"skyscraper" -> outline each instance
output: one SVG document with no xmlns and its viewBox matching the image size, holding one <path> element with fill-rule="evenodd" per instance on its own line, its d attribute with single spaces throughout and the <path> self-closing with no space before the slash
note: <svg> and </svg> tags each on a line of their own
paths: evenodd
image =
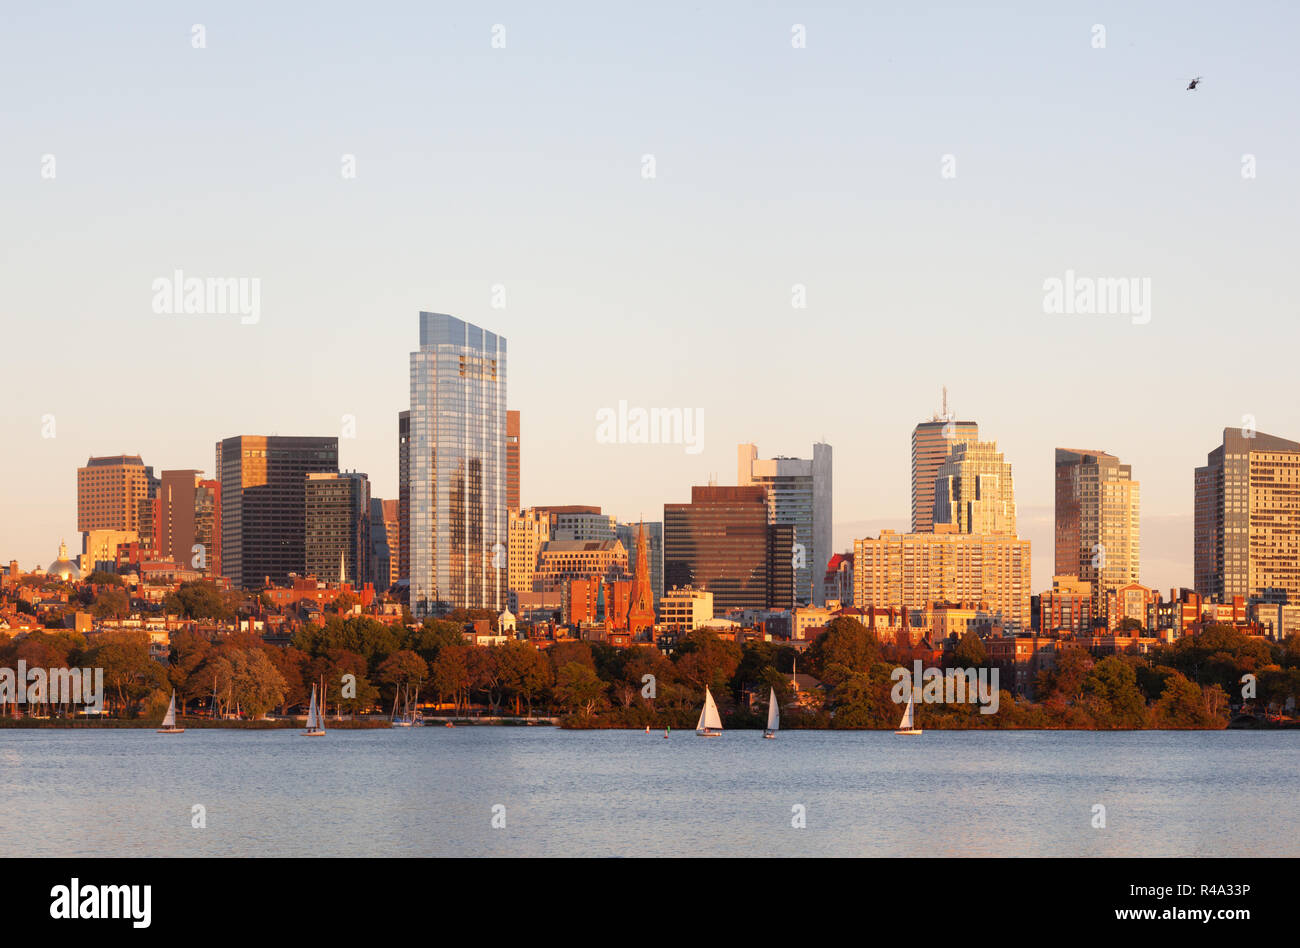
<svg viewBox="0 0 1300 948">
<path fill-rule="evenodd" d="M 520 412 L 516 410 L 508 410 L 506 414 L 506 452 L 507 480 L 506 501 L 509 510 L 520 510 Z"/>
<path fill-rule="evenodd" d="M 933 519 L 935 480 L 939 468 L 947 457 L 950 450 L 957 443 L 979 441 L 978 423 L 953 420 L 948 409 L 945 389 L 943 412 L 932 415 L 932 421 L 919 423 L 913 430 L 911 440 L 911 494 L 912 506 L 911 533 L 933 533 Z"/>
<path fill-rule="evenodd" d="M 824 604 L 823 575 L 831 556 L 832 504 L 832 449 L 829 444 L 815 443 L 811 460 L 782 457 L 759 460 L 755 444 L 741 444 L 738 448 L 738 486 L 760 485 L 766 491 L 769 524 L 790 524 L 795 528 L 789 557 L 794 567 L 794 597 L 820 605 Z"/>
<path fill-rule="evenodd" d="M 376 591 L 387 590 L 397 582 L 398 575 L 399 525 L 399 504 L 397 500 L 372 497 L 370 503 L 370 575 Z"/>
<path fill-rule="evenodd" d="M 1239 595 L 1250 601 L 1300 604 L 1300 444 L 1250 429 L 1224 428 L 1222 444 L 1208 454 L 1206 465 L 1195 470 L 1194 545 L 1195 592 L 1225 603 Z"/>
<path fill-rule="evenodd" d="M 440 615 L 453 608 L 485 608 L 500 611 L 506 606 L 507 551 L 506 454 L 506 339 L 447 314 L 419 313 L 419 349 L 410 355 L 410 387 L 409 486 L 410 606 L 415 616 Z"/>
<path fill-rule="evenodd" d="M 370 485 L 365 474 L 354 472 L 313 472 L 306 475 L 305 494 L 305 571 L 323 581 L 348 582 L 358 589 L 371 580 L 370 571 L 371 524 L 370 519 Z"/>
<path fill-rule="evenodd" d="M 279 585 L 287 581 L 289 573 L 302 574 L 305 569 L 305 496 L 306 474 L 313 472 L 337 472 L 338 437 L 235 436 L 216 443 L 216 468 L 220 488 L 222 572 L 239 588 L 260 588 L 267 579 Z"/>
<path fill-rule="evenodd" d="M 664 505 L 664 568 L 666 586 L 704 588 L 713 594 L 716 611 L 749 608 L 784 608 L 787 604 L 771 600 L 788 600 L 793 570 L 786 574 L 790 579 L 774 582 L 770 579 L 773 561 L 779 558 L 788 570 L 791 562 L 792 524 L 769 525 L 765 488 L 754 485 L 742 487 L 694 486 L 690 503 Z M 785 549 L 774 549 L 785 541 Z"/>
<path fill-rule="evenodd" d="M 1090 586 L 1095 610 L 1105 603 L 1105 593 L 1140 580 L 1140 484 L 1132 479 L 1131 466 L 1104 452 L 1057 448 L 1055 454 L 1055 575 L 1073 576 Z"/>
<path fill-rule="evenodd" d="M 945 527 L 951 532 L 1016 534 L 1016 511 L 1011 466 L 997 449 L 996 442 L 956 441 L 936 473 L 934 488 L 934 510 L 932 518 L 932 531 L 938 532 Z"/>
<path fill-rule="evenodd" d="M 410 495 L 409 469 L 410 459 L 409 441 L 410 437 L 410 410 L 399 412 L 399 422 L 398 426 L 399 444 L 398 476 L 399 480 L 398 513 L 398 545 L 395 552 L 397 559 L 397 577 L 398 581 L 410 579 L 410 546 L 409 539 Z"/>
<path fill-rule="evenodd" d="M 78 530 L 84 532 L 99 530 L 131 531 L 148 535 L 152 533 L 149 500 L 152 496 L 151 485 L 154 481 L 152 468 L 144 465 L 140 456 L 89 457 L 86 465 L 78 469 Z M 145 522 L 140 521 L 142 509 L 145 513 Z"/>
<path fill-rule="evenodd" d="M 173 561 L 181 565 L 219 575 L 220 565 L 220 538 L 218 534 L 220 521 L 219 486 L 216 481 L 204 480 L 199 470 L 171 470 L 162 472 L 157 496 L 154 503 L 153 532 L 155 550 L 160 559 Z"/>
</svg>

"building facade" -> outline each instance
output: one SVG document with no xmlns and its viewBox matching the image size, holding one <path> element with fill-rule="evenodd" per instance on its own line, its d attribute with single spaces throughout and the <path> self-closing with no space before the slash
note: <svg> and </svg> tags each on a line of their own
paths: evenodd
<svg viewBox="0 0 1300 948">
<path fill-rule="evenodd" d="M 77 470 L 78 500 L 78 530 L 84 533 L 93 530 L 114 530 L 150 534 L 152 530 L 151 506 L 149 502 L 155 491 L 151 489 L 154 480 L 152 468 L 144 465 L 140 456 L 121 456 L 90 457 L 85 465 Z"/>
<path fill-rule="evenodd" d="M 1225 428 L 1221 445 L 1209 453 L 1206 465 L 1195 470 L 1194 545 L 1195 592 L 1226 604 L 1235 596 L 1251 602 L 1300 603 L 1300 443 L 1248 429 Z"/>
<path fill-rule="evenodd" d="M 911 438 L 911 498 L 912 508 L 911 533 L 933 533 L 933 521 L 935 482 L 939 469 L 955 444 L 979 441 L 978 423 L 951 420 L 936 414 L 931 421 L 919 423 L 913 430 Z"/>
<path fill-rule="evenodd" d="M 1118 458 L 1100 451 L 1087 451 L 1057 448 L 1055 454 L 1055 573 L 1074 576 L 1089 584 L 1095 602 L 1103 603 L 1108 592 L 1138 581 L 1140 569 L 1140 484 L 1132 479 L 1131 466 L 1120 463 Z"/>
<path fill-rule="evenodd" d="M 506 414 L 506 501 L 509 511 L 516 511 L 520 509 L 520 412 L 516 410 L 508 410 Z"/>
<path fill-rule="evenodd" d="M 408 470 L 409 484 L 410 608 L 417 617 L 441 615 L 453 608 L 481 608 L 501 612 L 507 605 L 506 399 L 507 381 L 507 344 L 505 338 L 447 314 L 419 313 L 419 349 L 410 354 L 410 425 Z"/>
<path fill-rule="evenodd" d="M 954 443 L 948 455 L 940 465 L 935 476 L 932 530 L 976 534 L 982 533 L 1015 535 L 1017 531 L 1013 480 L 1011 466 L 997 449 L 996 442 L 959 441 Z"/>
<path fill-rule="evenodd" d="M 791 554 L 795 599 L 817 605 L 824 605 L 824 573 L 831 556 L 833 512 L 832 499 L 832 447 L 827 443 L 814 443 L 812 459 L 787 458 L 759 459 L 756 445 L 750 443 L 738 445 L 738 486 L 762 486 L 766 491 L 769 524 L 790 524 L 794 527 Z"/>
<path fill-rule="evenodd" d="M 235 436 L 216 443 L 216 469 L 220 486 L 222 572 L 239 588 L 257 589 L 269 581 L 278 587 L 287 584 L 290 574 L 305 573 L 305 500 L 307 473 L 337 473 L 338 458 L 338 437 Z"/>
<path fill-rule="evenodd" d="M 1031 552 L 1030 541 L 1003 534 L 901 534 L 883 530 L 879 537 L 855 540 L 854 558 L 855 586 L 854 604 L 857 608 L 890 607 L 922 608 L 936 602 L 968 602 L 988 615 L 991 621 L 1012 632 L 1030 629 Z"/>
<path fill-rule="evenodd" d="M 321 473 L 306 474 L 305 497 L 305 569 L 307 574 L 327 581 L 352 584 L 357 589 L 371 582 L 371 508 L 370 487 L 367 475 L 356 472 Z"/>
</svg>

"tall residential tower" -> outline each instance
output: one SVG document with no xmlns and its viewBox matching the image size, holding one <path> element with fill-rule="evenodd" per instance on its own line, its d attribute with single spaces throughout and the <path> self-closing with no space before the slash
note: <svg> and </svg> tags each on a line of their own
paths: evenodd
<svg viewBox="0 0 1300 948">
<path fill-rule="evenodd" d="M 409 572 L 410 608 L 416 617 L 439 615 L 455 608 L 505 609 L 507 576 L 506 339 L 448 314 L 419 313 L 419 349 L 410 354 L 409 480 Z"/>
</svg>

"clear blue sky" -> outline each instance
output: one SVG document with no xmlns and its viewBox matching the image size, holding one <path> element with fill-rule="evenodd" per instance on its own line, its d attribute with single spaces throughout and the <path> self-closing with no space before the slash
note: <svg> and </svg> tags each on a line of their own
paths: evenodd
<svg viewBox="0 0 1300 948">
<path fill-rule="evenodd" d="M 75 549 L 75 470 L 90 454 L 139 453 L 156 468 L 212 468 L 214 441 L 239 433 L 338 434 L 342 414 L 355 415 L 357 438 L 341 443 L 342 464 L 370 473 L 377 496 L 396 495 L 396 413 L 408 404 L 407 362 L 421 309 L 454 313 L 509 338 L 509 403 L 524 412 L 523 502 L 598 504 L 622 517 L 654 516 L 711 475 L 734 484 L 736 442 L 755 440 L 762 454 L 808 454 L 819 437 L 835 445 L 836 544 L 908 520 L 910 428 L 938 408 L 940 385 L 1013 462 L 1023 534 L 1035 541 L 1034 588 L 1050 584 L 1053 447 L 1104 448 L 1132 464 L 1143 489 L 1144 582 L 1190 585 L 1192 470 L 1245 413 L 1271 434 L 1300 438 L 1294 375 L 1297 335 L 1296 249 L 1300 14 L 1292 4 L 1127 3 L 973 5 L 736 3 L 718 4 L 371 4 L 151 3 L 12 6 L 0 37 L 0 310 L 4 342 L 0 554 L 28 566 L 53 560 L 61 536 Z M 259 278 L 262 319 L 154 314 L 150 283 L 178 268 L 190 275 Z M 1152 280 L 1152 320 L 1043 314 L 1043 281 L 1065 273 Z M 702 410 L 705 449 L 596 443 L 595 413 L 618 403 Z M 791 309 L 792 284 L 807 285 L 808 308 Z M 791 48 L 791 25 L 806 25 L 807 48 Z M 1257 179 L 1242 179 L 1242 155 L 1256 155 Z M 642 179 L 642 155 L 655 155 L 657 178 Z M 356 155 L 356 179 L 341 176 L 342 155 Z M 491 308 L 493 284 L 506 286 L 506 308 Z M 43 415 L 55 415 L 57 437 L 41 438 Z M 956 178 L 940 177 L 940 160 L 955 155 Z M 206 49 L 191 46 L 194 23 L 206 27 Z M 1092 48 L 1093 24 L 1106 27 L 1106 48 Z M 55 155 L 56 178 L 40 177 L 45 154 Z M 493 24 L 505 26 L 505 49 L 492 48 Z"/>
</svg>

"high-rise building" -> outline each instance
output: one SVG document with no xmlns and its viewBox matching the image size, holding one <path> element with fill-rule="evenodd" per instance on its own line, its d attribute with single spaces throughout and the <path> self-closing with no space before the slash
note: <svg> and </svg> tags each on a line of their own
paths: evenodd
<svg viewBox="0 0 1300 948">
<path fill-rule="evenodd" d="M 220 538 L 218 534 L 220 521 L 219 486 L 216 481 L 203 479 L 199 470 L 169 470 L 162 472 L 156 497 L 153 504 L 152 531 L 153 545 L 158 558 L 215 575 L 220 575 Z"/>
<path fill-rule="evenodd" d="M 824 605 L 823 575 L 831 556 L 833 511 L 832 504 L 832 449 L 829 444 L 815 443 L 812 460 L 782 457 L 759 460 L 755 444 L 741 444 L 738 448 L 738 486 L 759 485 L 766 490 L 769 524 L 793 524 L 794 531 L 790 554 L 794 570 L 794 598 Z"/>
<path fill-rule="evenodd" d="M 399 522 L 399 500 L 372 497 L 370 503 L 370 580 L 377 591 L 387 590 L 395 584 L 398 578 Z"/>
<path fill-rule="evenodd" d="M 886 530 L 879 537 L 855 540 L 854 559 L 854 605 L 860 609 L 888 607 L 923 608 L 928 603 L 972 603 L 1009 631 L 1029 630 L 1031 623 L 1030 599 L 1031 563 L 1030 541 L 1005 534 L 923 533 L 901 534 Z"/>
<path fill-rule="evenodd" d="M 948 409 L 945 389 L 943 411 L 933 415 L 931 421 L 917 424 L 911 435 L 911 498 L 912 504 L 911 533 L 933 533 L 933 520 L 935 481 L 940 467 L 956 443 L 979 441 L 978 423 L 954 420 Z"/>
<path fill-rule="evenodd" d="M 521 511 L 510 511 L 508 515 L 507 587 L 513 603 L 518 604 L 518 594 L 539 591 L 535 588 L 534 581 L 541 549 L 547 543 L 555 539 L 554 515 L 536 508 L 529 508 Z"/>
<path fill-rule="evenodd" d="M 1226 604 L 1238 595 L 1248 602 L 1300 603 L 1300 443 L 1248 429 L 1224 428 L 1222 444 L 1208 454 L 1206 465 L 1195 470 L 1194 547 L 1195 592 Z"/>
<path fill-rule="evenodd" d="M 1059 576 L 1074 576 L 1090 586 L 1095 613 L 1100 612 L 1107 592 L 1138 582 L 1140 565 L 1140 483 L 1132 479 L 1131 466 L 1120 463 L 1118 458 L 1104 452 L 1057 448 L 1055 452 L 1055 573 Z"/>
<path fill-rule="evenodd" d="M 997 449 L 996 442 L 960 441 L 955 443 L 936 473 L 934 488 L 934 509 L 932 519 L 932 531 L 937 532 L 1016 534 L 1016 513 L 1011 466 Z"/>
<path fill-rule="evenodd" d="M 371 581 L 370 564 L 371 533 L 370 528 L 370 488 L 367 475 L 356 472 L 313 472 L 306 475 L 305 494 L 305 571 L 321 580 L 351 584 L 358 589 Z"/>
<path fill-rule="evenodd" d="M 506 414 L 506 458 L 507 478 L 506 501 L 509 510 L 520 510 L 520 412 L 516 410 L 508 410 Z"/>
<path fill-rule="evenodd" d="M 713 594 L 714 607 L 720 612 L 744 608 L 768 609 L 770 595 L 786 596 L 784 584 L 768 581 L 775 557 L 791 565 L 790 549 L 773 550 L 774 539 L 791 536 L 790 530 L 769 530 L 766 489 L 755 485 L 741 487 L 693 486 L 691 503 L 666 504 L 664 508 L 664 573 L 667 586 L 702 588 Z"/>
<path fill-rule="evenodd" d="M 222 572 L 239 588 L 260 588 L 268 580 L 273 584 L 284 585 L 291 573 L 301 575 L 305 569 L 305 506 L 306 474 L 314 472 L 337 473 L 338 437 L 235 436 L 216 443 L 216 471 L 220 483 Z"/>
<path fill-rule="evenodd" d="M 399 480 L 397 570 L 398 580 L 408 580 L 410 575 L 410 545 L 409 541 L 410 499 L 410 452 L 409 448 L 410 430 L 410 410 L 399 412 L 399 445 L 398 476 Z"/>
<path fill-rule="evenodd" d="M 659 522 L 638 522 L 616 524 L 616 536 L 629 551 L 629 570 L 635 574 L 639 567 L 637 537 L 640 530 L 644 529 L 649 564 L 648 568 L 650 585 L 653 603 L 656 610 L 663 594 L 663 524 Z"/>
<path fill-rule="evenodd" d="M 90 457 L 85 465 L 77 470 L 78 496 L 78 530 L 84 532 L 95 530 L 113 530 L 152 533 L 150 501 L 154 480 L 152 468 L 144 465 L 140 456 L 121 456 Z M 145 515 L 145 523 L 140 522 L 142 509 Z"/>
<path fill-rule="evenodd" d="M 500 612 L 507 604 L 506 402 L 507 346 L 505 338 L 447 314 L 419 313 L 419 349 L 410 354 L 409 520 L 410 546 L 410 608 L 416 617 L 439 615 L 453 608 L 485 608 Z"/>
</svg>

